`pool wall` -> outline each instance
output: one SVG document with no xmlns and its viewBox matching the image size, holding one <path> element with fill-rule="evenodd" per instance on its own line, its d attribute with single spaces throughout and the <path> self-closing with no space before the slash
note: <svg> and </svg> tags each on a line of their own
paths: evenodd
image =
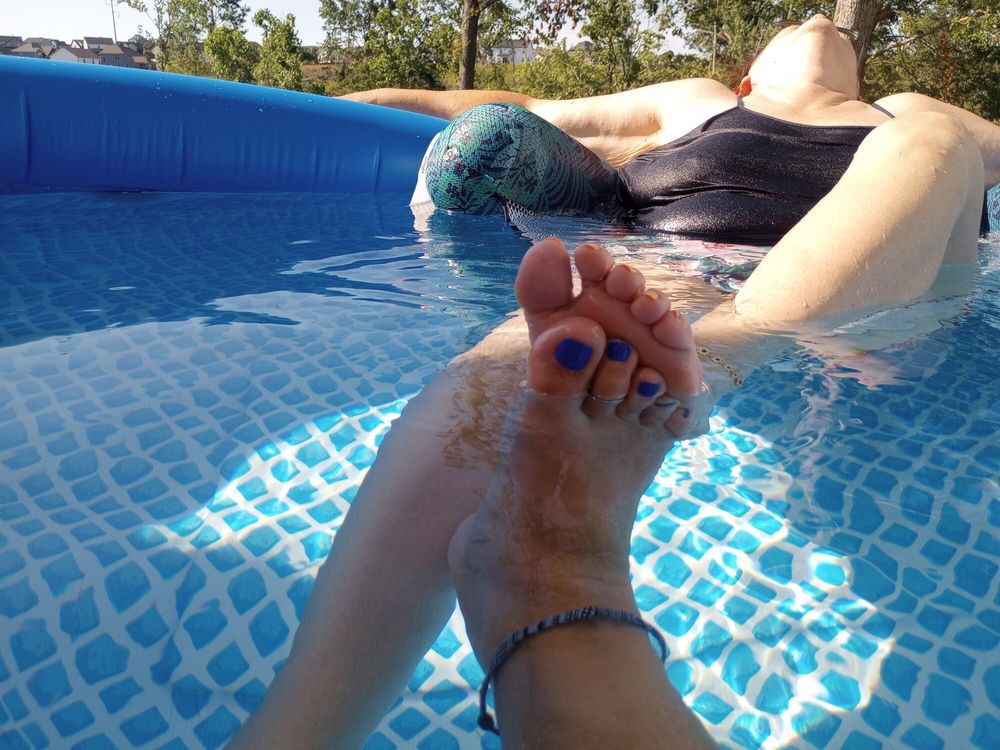
<svg viewBox="0 0 1000 750">
<path fill-rule="evenodd" d="M 193 191 L 411 191 L 420 160 L 432 136 L 443 128 L 445 121 L 423 115 L 303 93 L 176 74 L 6 57 L 0 59 L 0 112 L 4 113 L 4 127 L 0 129 L 0 191 L 55 189 Z"/>
</svg>

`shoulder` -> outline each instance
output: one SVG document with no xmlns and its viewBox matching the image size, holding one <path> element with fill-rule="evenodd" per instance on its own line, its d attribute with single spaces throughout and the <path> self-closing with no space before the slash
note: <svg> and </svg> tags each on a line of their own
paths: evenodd
<svg viewBox="0 0 1000 750">
<path fill-rule="evenodd" d="M 666 82 L 649 88 L 663 87 L 655 97 L 658 104 L 660 129 L 657 138 L 658 144 L 664 144 L 684 135 L 716 115 L 735 106 L 737 102 L 737 96 L 728 87 L 716 80 L 705 78 Z"/>
<path fill-rule="evenodd" d="M 936 110 L 940 108 L 940 102 L 934 98 L 921 94 L 907 92 L 894 94 L 880 98 L 874 103 L 885 109 L 896 116 Z"/>
<path fill-rule="evenodd" d="M 736 96 L 728 87 L 716 80 L 708 78 L 696 78 L 662 82 L 634 90 L 635 93 L 641 93 L 654 96 L 658 95 L 677 103 L 684 103 L 698 99 L 706 99 L 735 103 Z"/>
</svg>

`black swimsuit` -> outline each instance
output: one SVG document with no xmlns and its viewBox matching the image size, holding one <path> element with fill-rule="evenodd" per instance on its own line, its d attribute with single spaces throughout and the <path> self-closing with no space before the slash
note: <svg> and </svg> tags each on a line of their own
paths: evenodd
<svg viewBox="0 0 1000 750">
<path fill-rule="evenodd" d="M 790 230 L 843 176 L 863 139 L 873 130 L 873 126 L 818 126 L 790 122 L 746 109 L 741 98 L 735 106 L 707 120 L 685 136 L 644 153 L 617 170 L 566 133 L 520 106 L 502 103 L 479 105 L 458 116 L 440 135 L 426 157 L 426 188 L 438 208 L 476 214 L 503 213 L 516 224 L 520 214 L 602 216 L 631 226 L 724 240 L 770 243 Z"/>
<path fill-rule="evenodd" d="M 736 106 L 712 117 L 685 136 L 644 153 L 618 170 L 627 189 L 626 203 L 630 203 L 632 224 L 685 234 L 729 238 L 766 240 L 782 236 L 829 192 L 846 171 L 861 141 L 873 130 L 873 126 L 816 126 L 789 122 L 747 109 L 740 98 Z"/>
</svg>

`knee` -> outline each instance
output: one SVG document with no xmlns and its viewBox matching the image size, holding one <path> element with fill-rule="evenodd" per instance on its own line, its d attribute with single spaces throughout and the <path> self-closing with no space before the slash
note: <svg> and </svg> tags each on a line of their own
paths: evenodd
<svg viewBox="0 0 1000 750">
<path fill-rule="evenodd" d="M 866 141 L 870 140 L 880 148 L 892 148 L 908 154 L 934 156 L 952 157 L 974 145 L 965 127 L 952 116 L 939 112 L 922 112 L 900 116 L 885 123 L 876 128 Z"/>
<path fill-rule="evenodd" d="M 494 214 L 502 212 L 502 206 L 498 199 L 498 194 L 505 177 L 516 157 L 524 130 L 530 126 L 532 113 L 520 106 L 504 103 L 489 103 L 471 108 L 452 121 L 439 136 L 427 159 L 425 180 L 431 199 L 438 208 L 476 214 Z"/>
</svg>

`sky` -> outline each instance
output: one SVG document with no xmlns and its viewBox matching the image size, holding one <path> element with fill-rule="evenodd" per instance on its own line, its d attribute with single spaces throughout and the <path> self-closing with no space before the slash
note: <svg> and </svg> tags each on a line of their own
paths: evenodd
<svg viewBox="0 0 1000 750">
<path fill-rule="evenodd" d="M 67 41 L 85 36 L 112 36 L 112 19 L 111 0 L 34 0 L 28 3 L 21 0 L 0 0 L 0 35 L 51 37 Z M 251 13 L 264 6 L 280 17 L 290 13 L 295 15 L 300 38 L 305 45 L 319 44 L 324 36 L 320 17 L 318 0 L 243 0 L 252 9 Z M 149 30 L 153 25 L 144 15 L 122 5 L 115 0 L 117 35 L 120 40 L 126 40 L 137 32 L 139 25 Z M 260 30 L 249 23 L 248 37 L 260 42 Z"/>
<path fill-rule="evenodd" d="M 113 36 L 111 0 L 0 0 L 0 34 L 27 37 L 48 37 L 68 41 L 85 36 Z M 297 31 L 304 45 L 318 45 L 324 38 L 318 0 L 243 0 L 251 9 L 251 13 L 262 7 L 268 7 L 276 16 L 283 17 L 288 13 L 295 14 Z M 115 0 L 117 35 L 120 40 L 126 40 L 136 33 L 139 25 L 150 31 L 152 24 L 144 15 L 120 4 Z M 248 38 L 260 42 L 260 29 L 248 23 Z M 579 36 L 570 32 L 568 37 L 572 43 L 578 40 Z"/>
</svg>

